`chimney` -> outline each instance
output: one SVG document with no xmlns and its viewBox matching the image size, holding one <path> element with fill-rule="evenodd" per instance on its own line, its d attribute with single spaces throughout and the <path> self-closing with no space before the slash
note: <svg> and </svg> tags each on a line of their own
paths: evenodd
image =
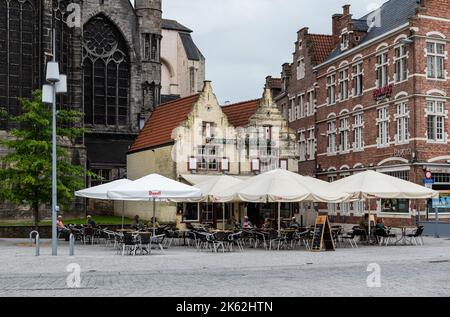
<svg viewBox="0 0 450 317">
<path fill-rule="evenodd" d="M 343 15 L 346 16 L 350 14 L 350 5 L 348 4 L 346 5 L 344 5 L 343 8 Z"/>
<path fill-rule="evenodd" d="M 343 16 L 342 14 L 334 14 L 332 17 L 332 33 L 334 46 L 338 45 L 341 29 L 340 21 Z"/>
<path fill-rule="evenodd" d="M 208 92 L 206 93 L 212 92 L 212 91 L 211 81 L 210 80 L 206 80 L 205 79 L 203 88 L 202 92 Z"/>
</svg>

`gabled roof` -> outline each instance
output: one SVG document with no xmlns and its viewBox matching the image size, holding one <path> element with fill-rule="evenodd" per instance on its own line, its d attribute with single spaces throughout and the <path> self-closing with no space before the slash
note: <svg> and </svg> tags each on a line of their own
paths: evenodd
<svg viewBox="0 0 450 317">
<path fill-rule="evenodd" d="M 370 29 L 367 26 L 367 35 L 362 38 L 358 45 L 360 45 L 391 31 L 407 23 L 411 17 L 415 15 L 417 9 L 420 5 L 419 1 L 415 0 L 389 0 L 388 2 L 384 3 L 380 9 L 380 16 L 379 25 L 375 26 Z M 356 25 L 359 29 L 363 28 L 363 22 L 367 24 L 367 20 L 373 18 L 375 12 L 372 12 L 357 20 Z M 340 49 L 340 44 L 331 53 L 326 60 L 330 60 L 338 56 L 343 53 Z M 354 26 L 355 24 L 355 20 L 353 20 Z"/>
<path fill-rule="evenodd" d="M 316 61 L 317 65 L 318 64 L 322 63 L 329 55 L 332 51 L 334 48 L 333 38 L 331 35 L 315 34 L 310 34 L 308 35 L 312 43 L 313 56 L 314 54 Z"/>
<path fill-rule="evenodd" d="M 173 142 L 172 135 L 172 131 L 179 126 L 182 122 L 186 120 L 189 114 L 192 110 L 194 104 L 198 101 L 200 94 L 196 94 L 188 97 L 183 98 L 157 106 L 154 112 L 153 112 L 131 147 L 129 153 L 147 149 L 159 146 Z"/>
<path fill-rule="evenodd" d="M 180 37 L 186 53 L 189 60 L 193 60 L 198 61 L 204 60 L 204 58 L 202 54 L 198 48 L 195 44 L 190 34 L 188 33 L 179 33 Z"/>
<path fill-rule="evenodd" d="M 247 125 L 250 118 L 256 111 L 261 100 L 262 99 L 251 100 L 237 103 L 236 104 L 226 105 L 222 106 L 222 110 L 228 118 L 229 123 L 235 127 L 242 127 Z"/>
<path fill-rule="evenodd" d="M 162 19 L 162 26 L 161 24 L 162 29 L 179 31 L 182 32 L 192 33 L 193 31 L 190 29 L 179 23 L 178 21 L 174 20 L 166 19 Z"/>
</svg>

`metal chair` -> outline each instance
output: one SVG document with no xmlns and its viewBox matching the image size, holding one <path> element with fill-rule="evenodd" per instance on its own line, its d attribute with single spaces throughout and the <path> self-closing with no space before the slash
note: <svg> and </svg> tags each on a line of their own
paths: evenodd
<svg viewBox="0 0 450 317">
<path fill-rule="evenodd" d="M 409 243 L 417 246 L 418 245 L 422 245 L 423 247 L 424 243 L 423 237 L 422 235 L 424 230 L 424 226 L 418 226 L 418 227 L 415 231 L 415 232 L 408 234 L 406 234 L 406 238 L 408 239 L 409 237 Z"/>
<path fill-rule="evenodd" d="M 163 245 L 166 235 L 164 234 L 159 234 L 161 235 L 152 236 L 151 239 L 151 244 L 153 245 L 157 245 L 163 254 L 164 254 L 164 249 Z"/>
</svg>

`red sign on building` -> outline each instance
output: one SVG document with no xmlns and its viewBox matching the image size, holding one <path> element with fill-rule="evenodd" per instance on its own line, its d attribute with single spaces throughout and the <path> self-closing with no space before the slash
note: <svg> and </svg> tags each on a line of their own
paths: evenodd
<svg viewBox="0 0 450 317">
<path fill-rule="evenodd" d="M 393 89 L 393 85 L 389 85 L 384 87 L 376 89 L 373 92 L 373 98 L 378 101 L 383 99 L 388 98 L 392 95 Z"/>
</svg>

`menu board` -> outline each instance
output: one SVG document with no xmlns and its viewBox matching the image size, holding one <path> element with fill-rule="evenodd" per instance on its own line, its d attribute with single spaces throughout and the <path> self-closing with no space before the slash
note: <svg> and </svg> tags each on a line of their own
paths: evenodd
<svg viewBox="0 0 450 317">
<path fill-rule="evenodd" d="M 311 251 L 315 251 L 318 252 L 323 250 L 330 251 L 334 251 L 335 249 L 334 241 L 332 236 L 331 227 L 327 216 L 318 216 L 316 220 L 311 249 Z"/>
</svg>

